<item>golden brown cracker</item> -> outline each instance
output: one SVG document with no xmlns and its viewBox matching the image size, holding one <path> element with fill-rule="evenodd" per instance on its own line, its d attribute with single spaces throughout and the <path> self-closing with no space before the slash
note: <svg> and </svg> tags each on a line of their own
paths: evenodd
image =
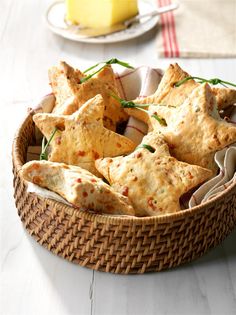
<svg viewBox="0 0 236 315">
<path fill-rule="evenodd" d="M 162 135 L 157 132 L 153 132 L 145 136 L 140 146 L 132 153 L 126 157 L 106 158 L 96 160 L 95 165 L 116 191 L 129 198 L 135 210 L 136 216 L 157 215 L 161 215 L 169 213 L 173 213 L 180 210 L 179 197 L 192 188 L 201 183 L 211 176 L 211 171 L 195 165 L 191 165 L 180 161 L 170 156 L 168 146 L 164 140 Z M 154 152 L 150 152 L 144 145 L 151 147 Z"/>
<path fill-rule="evenodd" d="M 54 129 L 57 128 L 56 133 L 51 142 L 51 150 L 49 154 L 49 159 L 50 161 L 67 163 L 68 164 L 81 166 L 99 177 L 99 174 L 94 165 L 94 161 L 99 158 L 107 156 L 116 156 L 129 153 L 135 148 L 135 144 L 129 139 L 110 130 L 106 129 L 103 125 L 103 121 L 104 103 L 101 95 L 97 95 L 92 99 L 88 101 L 77 111 L 71 115 L 60 115 L 43 113 L 34 115 L 33 119 L 35 123 L 48 140 L 50 137 Z"/>
<path fill-rule="evenodd" d="M 102 213 L 122 215 L 134 215 L 134 210 L 131 205 L 128 198 L 114 191 L 111 187 L 89 172 L 79 167 L 58 163 L 46 161 L 31 161 L 22 166 L 22 177 L 26 180 L 57 193 L 69 202 L 83 210 L 87 210 L 94 211 L 98 213 Z"/>
<path fill-rule="evenodd" d="M 175 83 L 176 83 L 190 76 L 188 73 L 181 69 L 181 67 L 176 63 L 174 64 L 170 64 L 165 72 L 163 77 L 156 91 L 153 95 L 148 96 L 144 98 L 139 98 L 133 101 L 138 104 L 145 104 L 168 105 L 173 107 L 177 107 L 183 104 L 183 103 L 190 95 L 194 89 L 201 84 L 192 79 L 187 81 L 178 87 L 175 87 Z M 220 110 L 225 108 L 236 103 L 236 90 L 234 89 L 213 87 L 213 92 L 216 98 L 217 107 Z M 137 109 L 126 109 L 125 111 L 131 116 L 143 121 L 149 125 L 150 125 L 150 119 L 148 115 L 144 112 Z"/>
<path fill-rule="evenodd" d="M 202 84 L 197 87 L 181 106 L 174 108 L 166 106 L 150 106 L 149 111 L 150 115 L 154 114 L 158 115 L 166 120 L 167 126 L 162 126 L 156 119 L 151 118 L 152 128 L 162 132 L 171 149 L 171 153 L 178 159 L 185 162 L 198 165 L 213 170 L 216 174 L 217 166 L 214 160 L 214 155 L 216 151 L 220 150 L 236 141 L 236 127 L 232 124 L 228 123 L 219 116 L 215 97 L 209 85 L 207 84 Z"/>
<path fill-rule="evenodd" d="M 236 104 L 236 89 L 224 88 L 222 88 L 212 87 L 212 91 L 216 98 L 217 105 L 219 110 L 224 109 L 232 105 Z"/>
<path fill-rule="evenodd" d="M 56 104 L 53 111 L 56 114 L 70 115 L 80 108 L 84 103 L 98 94 L 102 94 L 105 103 L 104 122 L 105 127 L 111 130 L 115 130 L 118 123 L 128 119 L 127 115 L 121 107 L 119 102 L 110 95 L 113 94 L 119 95 L 118 89 L 116 85 L 115 76 L 113 71 L 110 65 L 107 66 L 93 77 L 80 84 L 80 80 L 87 76 L 80 71 L 74 69 L 65 62 L 61 62 L 59 67 L 54 67 L 49 70 L 49 79 L 51 83 L 53 92 L 56 97 Z"/>
</svg>

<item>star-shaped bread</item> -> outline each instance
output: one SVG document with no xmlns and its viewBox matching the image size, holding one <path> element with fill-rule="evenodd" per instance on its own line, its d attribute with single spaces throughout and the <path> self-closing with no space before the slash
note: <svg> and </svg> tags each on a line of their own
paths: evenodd
<svg viewBox="0 0 236 315">
<path fill-rule="evenodd" d="M 198 83 L 194 80 L 189 80 L 184 83 L 178 87 L 175 87 L 175 83 L 180 81 L 190 76 L 188 73 L 181 69 L 177 63 L 175 64 L 171 64 L 165 72 L 163 77 L 155 93 L 152 95 L 134 100 L 135 103 L 140 104 L 155 104 L 170 105 L 174 107 L 178 107 L 187 99 L 194 89 L 200 85 L 200 83 Z M 218 109 L 223 109 L 230 105 L 236 104 L 236 89 L 223 88 L 219 88 L 213 87 L 212 91 L 215 96 Z M 124 109 L 128 114 L 138 119 L 143 121 L 148 124 L 150 123 L 149 116 L 144 112 L 137 109 Z"/>
<path fill-rule="evenodd" d="M 155 130 L 161 131 L 171 149 L 171 154 L 179 160 L 184 161 L 191 164 L 195 164 L 213 170 L 215 174 L 217 170 L 216 164 L 214 161 L 214 156 L 215 152 L 220 150 L 236 141 L 236 126 L 221 119 L 218 113 L 216 101 L 214 94 L 208 84 L 201 84 L 194 90 L 181 106 L 175 108 L 166 106 L 149 106 L 149 115 L 156 114 L 165 119 L 167 126 L 162 126 L 156 119 L 151 118 L 152 127 Z"/>
<path fill-rule="evenodd" d="M 134 215 L 134 210 L 132 207 L 128 198 L 114 191 L 111 187 L 89 172 L 79 167 L 75 166 L 67 165 L 63 163 L 58 163 L 46 161 L 32 161 L 23 165 L 21 173 L 24 179 L 28 181 L 50 190 L 59 194 L 69 202 L 78 207 L 85 210 L 91 210 L 100 213 Z"/>
<path fill-rule="evenodd" d="M 105 105 L 104 116 L 103 118 L 105 127 L 115 132 L 117 124 L 128 119 L 128 116 L 121 107 L 119 102 L 111 96 L 111 94 L 120 95 L 117 87 L 114 73 L 110 65 L 107 66 L 93 77 L 82 83 L 79 81 L 87 75 L 78 70 L 71 67 L 65 62 L 60 62 L 59 66 L 53 67 L 49 70 L 49 78 L 53 93 L 55 95 L 56 101 L 53 113 L 58 114 L 68 115 L 72 114 L 76 111 L 87 101 L 96 95 L 100 93 L 103 97 Z"/>
<path fill-rule="evenodd" d="M 72 115 L 62 115 L 43 113 L 39 113 L 33 116 L 33 120 L 48 141 L 56 127 L 57 130 L 52 140 L 51 145 L 51 151 L 48 157 L 50 161 L 67 163 L 65 164 L 77 165 L 88 170 L 95 175 L 100 176 L 94 165 L 94 161 L 99 158 L 109 156 L 113 157 L 116 156 L 129 153 L 135 148 L 135 144 L 129 139 L 110 130 L 106 129 L 103 125 L 103 114 L 105 106 L 101 95 L 97 95 L 86 103 Z"/>
<path fill-rule="evenodd" d="M 212 172 L 199 166 L 187 164 L 179 161 L 170 155 L 168 146 L 159 132 L 150 132 L 143 140 L 140 146 L 132 153 L 125 157 L 105 158 L 96 160 L 95 164 L 97 168 L 103 175 L 114 189 L 118 192 L 129 198 L 137 216 L 144 216 L 148 215 L 153 216 L 176 212 L 180 210 L 179 198 L 185 193 L 192 188 L 203 182 L 211 176 Z"/>
</svg>

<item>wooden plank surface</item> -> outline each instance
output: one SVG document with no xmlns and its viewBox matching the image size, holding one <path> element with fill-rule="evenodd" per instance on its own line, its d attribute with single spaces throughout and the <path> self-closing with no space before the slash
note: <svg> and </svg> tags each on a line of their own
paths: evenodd
<svg viewBox="0 0 236 315">
<path fill-rule="evenodd" d="M 1 150 L 0 155 L 1 174 L 0 179 L 1 241 L 1 291 L 0 310 L 2 315 L 47 315 L 88 314 L 99 315 L 122 314 L 168 314 L 212 314 L 235 315 L 236 304 L 236 230 L 232 233 L 224 243 L 197 261 L 185 266 L 169 271 L 138 276 L 122 276 L 95 272 L 69 263 L 51 254 L 35 242 L 24 230 L 18 217 L 13 198 L 11 166 L 11 144 L 16 128 L 25 115 L 27 107 L 34 105 L 38 98 L 50 91 L 47 78 L 47 68 L 61 60 L 65 60 L 83 69 L 101 60 L 116 57 L 127 61 L 134 65 L 143 64 L 163 68 L 176 60 L 158 59 L 155 48 L 155 37 L 158 32 L 157 28 L 142 37 L 127 42 L 110 45 L 94 45 L 74 43 L 52 34 L 46 27 L 43 16 L 51 1 L 45 0 L 0 0 L 0 80 L 1 84 L 0 103 L 0 146 Z M 231 59 L 211 60 L 182 59 L 177 62 L 191 73 L 206 77 L 219 77 L 236 82 L 236 61 Z"/>
</svg>

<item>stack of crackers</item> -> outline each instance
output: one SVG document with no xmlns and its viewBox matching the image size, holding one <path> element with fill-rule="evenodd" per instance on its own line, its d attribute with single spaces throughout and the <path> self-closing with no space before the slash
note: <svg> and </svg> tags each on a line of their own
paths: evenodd
<svg viewBox="0 0 236 315">
<path fill-rule="evenodd" d="M 93 211 L 99 213 L 139 216 L 157 216 L 181 211 L 179 200 L 181 196 L 215 175 L 217 171 L 214 155 L 216 151 L 220 150 L 236 141 L 236 126 L 221 118 L 219 112 L 236 102 L 236 90 L 225 88 L 213 88 L 207 83 L 200 84 L 191 79 L 176 88 L 176 83 L 190 76 L 176 64 L 170 65 L 153 95 L 132 101 L 136 104 L 144 104 L 146 111 L 133 108 L 123 109 L 119 101 L 120 95 L 112 67 L 108 65 L 87 81 L 80 81 L 87 75 L 61 61 L 60 65 L 49 70 L 49 79 L 55 99 L 55 104 L 51 113 L 37 113 L 33 117 L 36 126 L 47 140 L 51 139 L 48 160 L 30 161 L 22 167 L 22 176 L 28 181 L 57 193 L 73 205 L 86 211 Z M 148 132 L 139 145 L 118 132 L 127 122 L 131 115 L 148 125 Z M 158 116 L 165 124 L 154 118 Z"/>
</svg>

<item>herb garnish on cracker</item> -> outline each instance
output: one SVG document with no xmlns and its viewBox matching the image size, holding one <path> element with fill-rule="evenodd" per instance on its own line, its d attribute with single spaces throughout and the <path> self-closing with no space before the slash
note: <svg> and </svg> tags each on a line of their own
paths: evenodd
<svg viewBox="0 0 236 315">
<path fill-rule="evenodd" d="M 40 156 L 40 160 L 48 160 L 48 157 L 47 150 L 55 134 L 58 129 L 56 128 L 55 127 L 47 143 L 44 142 L 46 142 L 46 138 L 44 137 L 43 136 L 42 143 L 42 150 Z"/>
<path fill-rule="evenodd" d="M 127 101 L 118 97 L 118 96 L 111 94 L 111 96 L 118 100 L 123 108 L 135 108 L 140 110 L 148 114 L 149 114 L 148 110 L 146 110 L 143 108 L 151 106 L 153 104 L 137 104 L 132 101 Z M 155 112 L 154 114 L 150 115 L 157 120 L 161 125 L 166 126 L 166 120 L 156 114 Z M 157 106 L 160 106 L 158 105 L 154 104 Z"/>
<path fill-rule="evenodd" d="M 218 78 L 209 79 L 205 79 L 200 77 L 193 76 L 189 76 L 179 81 L 174 84 L 175 87 L 178 87 L 190 80 L 194 80 L 198 83 L 208 83 L 213 85 L 217 85 L 220 84 L 225 87 L 227 88 L 227 85 L 232 85 L 230 86 L 236 87 L 236 84 L 226 81 L 222 80 Z"/>
<path fill-rule="evenodd" d="M 125 62 L 121 61 L 116 58 L 113 58 L 107 61 L 98 63 L 93 66 L 90 67 L 83 72 L 86 73 L 90 71 L 100 65 L 103 64 L 103 66 L 99 68 L 99 69 L 83 78 L 80 79 L 80 83 L 84 83 L 85 82 L 91 78 L 96 74 L 100 72 L 102 70 L 108 65 L 114 64 L 118 64 L 122 66 L 127 68 L 134 69 L 131 65 Z"/>
</svg>

